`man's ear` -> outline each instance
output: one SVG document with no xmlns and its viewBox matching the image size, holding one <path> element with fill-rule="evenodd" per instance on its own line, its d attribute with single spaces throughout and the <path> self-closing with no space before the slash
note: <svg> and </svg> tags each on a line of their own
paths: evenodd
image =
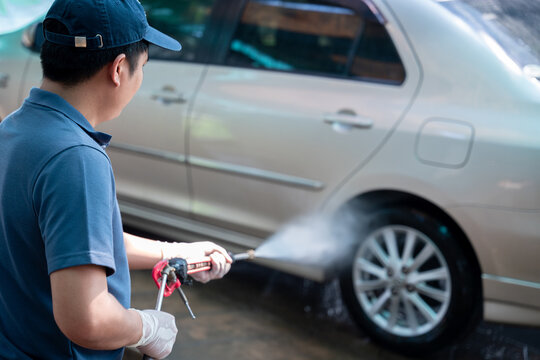
<svg viewBox="0 0 540 360">
<path fill-rule="evenodd" d="M 116 87 L 120 86 L 121 82 L 121 75 L 124 70 L 125 72 L 125 68 L 127 64 L 126 54 L 119 54 L 115 59 L 111 65 L 109 69 L 109 76 L 111 80 L 112 80 Z"/>
</svg>

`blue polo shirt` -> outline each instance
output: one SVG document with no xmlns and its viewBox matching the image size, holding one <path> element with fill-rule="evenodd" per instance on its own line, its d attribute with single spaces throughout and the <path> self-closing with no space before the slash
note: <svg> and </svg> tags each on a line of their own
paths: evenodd
<svg viewBox="0 0 540 360">
<path fill-rule="evenodd" d="M 53 317 L 50 282 L 49 276 L 52 272 L 69 267 L 91 264 L 102 266 L 107 270 L 108 289 L 125 308 L 130 306 L 130 283 L 128 265 L 123 240 L 122 224 L 116 197 L 114 178 L 110 161 L 104 149 L 110 140 L 110 136 L 96 131 L 80 113 L 60 96 L 34 87 L 22 107 L 0 122 L 0 359 L 122 359 L 123 349 L 112 351 L 97 351 L 85 349 L 73 343 L 61 333 Z"/>
</svg>

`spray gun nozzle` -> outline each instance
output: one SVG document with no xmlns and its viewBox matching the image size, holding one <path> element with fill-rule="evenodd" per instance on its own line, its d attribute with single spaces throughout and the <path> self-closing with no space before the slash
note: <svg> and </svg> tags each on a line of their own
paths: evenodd
<svg viewBox="0 0 540 360">
<path fill-rule="evenodd" d="M 233 260 L 233 261 L 246 260 L 251 260 L 255 259 L 255 250 L 251 249 L 246 252 L 243 253 L 233 254 L 231 256 Z"/>
</svg>

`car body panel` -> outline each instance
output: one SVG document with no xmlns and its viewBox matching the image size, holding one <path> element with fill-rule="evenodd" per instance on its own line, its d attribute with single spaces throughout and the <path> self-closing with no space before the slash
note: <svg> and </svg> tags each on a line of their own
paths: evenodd
<svg viewBox="0 0 540 360">
<path fill-rule="evenodd" d="M 42 76 L 41 62 L 40 61 L 39 54 L 31 53 L 27 59 L 26 70 L 22 80 L 21 87 L 21 102 L 29 93 L 31 88 L 39 86 L 41 82 Z"/>
<path fill-rule="evenodd" d="M 29 51 L 20 45 L 21 44 L 22 30 L 8 34 L 0 35 L 0 59 L 2 59 L 2 66 L 0 69 L 0 97 L 2 100 L 0 103 L 0 121 L 12 112 L 17 109 L 21 102 L 21 84 L 23 80 L 24 73 L 24 66 L 29 56 Z"/>
<path fill-rule="evenodd" d="M 540 286 L 536 283 L 530 283 L 502 277 L 483 275 L 483 285 L 485 302 L 484 309 L 484 318 L 488 320 L 516 324 L 526 324 L 537 325 L 540 321 L 540 312 L 537 307 L 540 302 Z"/>
<path fill-rule="evenodd" d="M 193 113 L 190 147 L 190 155 L 229 164 L 250 167 L 305 179 L 321 184 L 320 188 L 299 186 L 295 183 L 269 184 L 265 180 L 233 174 L 223 174 L 198 168 L 192 170 L 195 203 L 194 214 L 235 224 L 253 226 L 270 232 L 274 231 L 288 219 L 293 218 L 310 209 L 315 209 L 322 199 L 340 182 L 347 171 L 370 156 L 399 119 L 411 98 L 416 84 L 412 74 L 410 86 L 396 87 L 351 81 L 345 82 L 329 79 L 298 75 L 291 83 L 291 76 L 267 71 L 240 70 L 212 66 L 209 70 Z M 326 114 L 335 113 L 347 109 L 373 121 L 373 128 L 335 131 L 332 126 L 324 122 Z M 282 122 L 288 124 L 287 132 L 274 124 Z M 334 162 L 320 162 L 320 158 L 335 158 Z M 215 132 L 203 134 L 203 129 L 216 128 Z M 223 186 L 231 191 L 222 193 Z"/>
</svg>

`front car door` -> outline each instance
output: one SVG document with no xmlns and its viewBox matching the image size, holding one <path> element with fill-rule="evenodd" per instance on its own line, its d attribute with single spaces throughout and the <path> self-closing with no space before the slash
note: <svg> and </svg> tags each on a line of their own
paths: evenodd
<svg viewBox="0 0 540 360">
<path fill-rule="evenodd" d="M 190 160 L 194 199 L 192 211 L 197 219 L 253 235 L 264 237 L 291 219 L 317 209 L 346 177 L 370 159 L 396 126 L 411 101 L 419 80 L 419 72 L 413 56 L 397 25 L 387 18 L 370 2 L 368 7 L 363 1 L 247 0 L 216 64 L 209 67 L 190 118 Z"/>
<path fill-rule="evenodd" d="M 130 215 L 140 218 L 150 218 L 153 210 L 183 216 L 188 214 L 191 200 L 186 157 L 186 119 L 190 103 L 196 94 L 197 85 L 203 76 L 205 68 L 205 37 L 208 31 L 215 0 L 142 0 L 150 25 L 175 38 L 182 44 L 182 52 L 176 53 L 151 46 L 149 50 L 150 60 L 144 67 L 144 80 L 140 89 L 119 118 L 102 125 L 99 129 L 113 135 L 112 142 L 108 149 L 115 173 L 119 201 L 125 220 L 129 223 Z"/>
</svg>

